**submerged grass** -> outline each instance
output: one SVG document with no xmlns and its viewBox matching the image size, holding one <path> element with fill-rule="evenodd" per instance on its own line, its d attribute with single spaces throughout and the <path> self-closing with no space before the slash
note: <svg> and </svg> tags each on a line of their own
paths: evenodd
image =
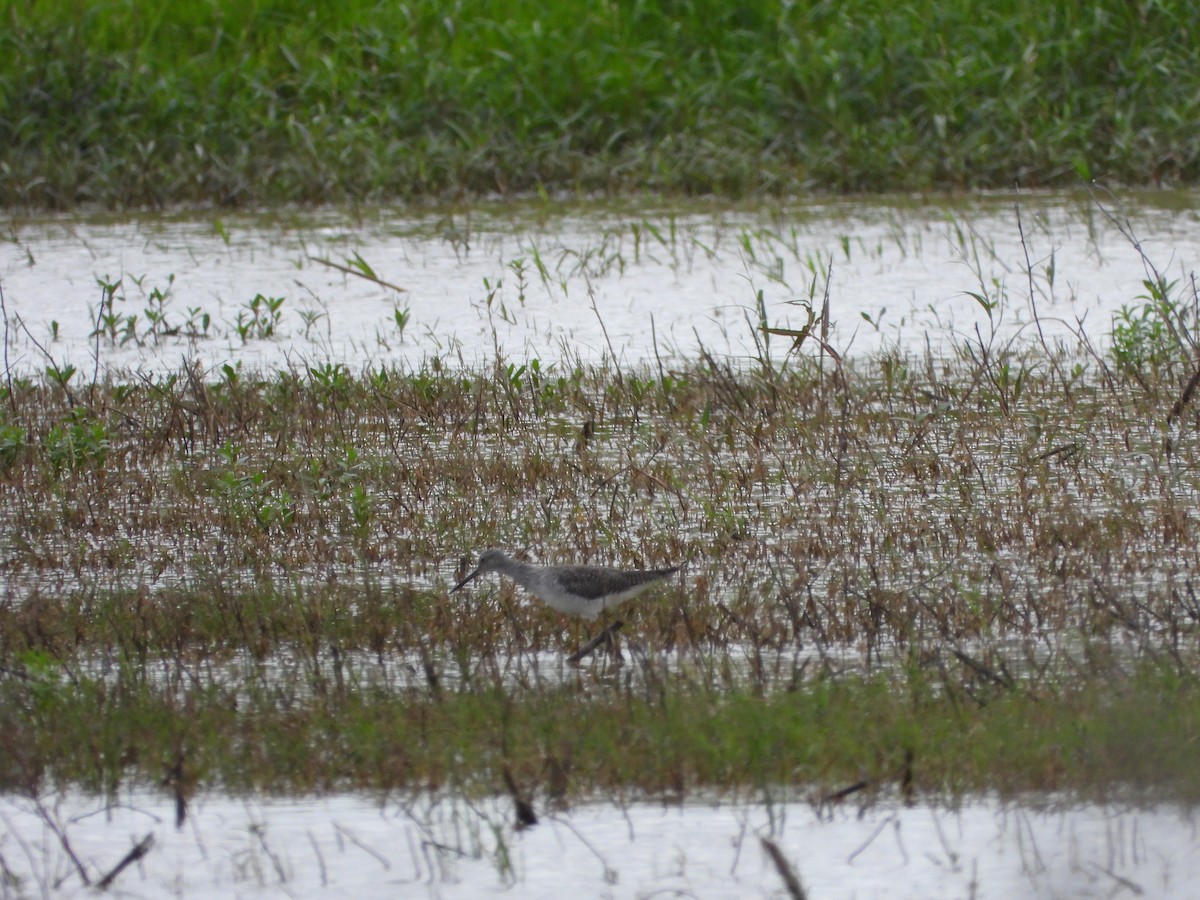
<svg viewBox="0 0 1200 900">
<path fill-rule="evenodd" d="M 535 191 L 652 191 L 741 194 L 1055 185 L 1095 178 L 1133 184 L 1191 183 L 1197 178 L 1198 61 L 1194 7 L 1187 2 L 1063 4 L 907 2 L 802 3 L 544 4 L 343 2 L 334 4 L 187 2 L 151 10 L 131 0 L 90 6 L 60 0 L 3 7 L 0 31 L 0 204 L 45 207 L 360 201 Z"/>
<path fill-rule="evenodd" d="M 745 798 L 763 790 L 812 792 L 869 780 L 871 793 L 916 794 L 933 800 L 991 791 L 1008 798 L 1036 792 L 1105 801 L 1197 801 L 1200 785 L 1193 763 L 1195 737 L 1200 731 L 1200 684 L 1168 667 L 1143 666 L 1117 679 L 1082 678 L 1050 690 L 1009 689 L 982 705 L 934 691 L 898 691 L 903 679 L 880 676 L 818 679 L 798 690 L 765 695 L 737 688 L 713 691 L 677 678 L 649 690 L 639 685 L 575 683 L 519 692 L 495 686 L 442 694 L 339 690 L 299 699 L 282 696 L 277 686 L 191 686 L 121 681 L 112 689 L 88 675 L 65 681 L 52 668 L 1 684 L 4 789 L 32 792 L 69 780 L 97 792 L 114 793 L 127 782 L 175 780 L 185 797 L 198 790 L 302 792 L 360 789 L 412 792 L 453 790 L 475 796 L 501 791 L 505 772 L 540 802 L 564 804 L 599 794 L 625 800 L 649 797 L 678 801 L 694 795 Z"/>
<path fill-rule="evenodd" d="M 708 356 L 670 371 L 502 360 L 471 370 L 433 360 L 414 370 L 384 368 L 355 373 L 339 363 L 266 373 L 186 366 L 170 373 L 80 381 L 62 370 L 34 380 L 7 373 L 0 399 L 0 575 L 0 788 L 33 792 L 64 782 L 110 792 L 123 783 L 166 784 L 183 800 L 199 789 L 302 791 L 355 787 L 483 793 L 518 789 L 544 801 L 786 789 L 824 793 L 853 782 L 946 798 L 978 790 L 1194 801 L 1200 796 L 1191 753 L 1200 732 L 1197 572 L 1196 297 L 1162 283 L 1104 353 L 1085 341 L 1071 351 L 976 334 L 948 358 L 892 352 L 854 367 L 789 351 L 772 359 L 763 331 L 758 361 L 739 370 Z M 647 566 L 686 562 L 685 573 L 628 610 L 626 667 L 596 659 L 577 672 L 562 664 L 582 631 L 495 583 L 449 598 L 444 589 L 489 545 L 523 550 L 541 561 Z"/>
</svg>

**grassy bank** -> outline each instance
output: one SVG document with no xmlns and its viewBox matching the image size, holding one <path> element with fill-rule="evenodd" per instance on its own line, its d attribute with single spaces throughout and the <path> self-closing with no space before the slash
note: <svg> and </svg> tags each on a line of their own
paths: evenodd
<svg viewBox="0 0 1200 900">
<path fill-rule="evenodd" d="M 1093 178 L 1133 184 L 1190 183 L 1199 175 L 1200 147 L 1193 125 L 1200 117 L 1200 48 L 1192 4 L 1105 1 L 1082 8 L 1008 2 L 982 8 L 970 3 L 684 3 L 667 10 L 658 5 L 437 3 L 242 4 L 197 0 L 154 8 L 129 0 L 96 6 L 58 1 L 7 4 L 0 14 L 0 205 L 45 207 L 372 201 L 549 190 L 744 194 L 1058 185 Z"/>
</svg>

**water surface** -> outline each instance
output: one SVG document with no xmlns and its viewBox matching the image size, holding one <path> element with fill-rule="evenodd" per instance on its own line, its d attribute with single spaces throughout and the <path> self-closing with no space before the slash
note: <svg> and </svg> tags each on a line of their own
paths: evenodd
<svg viewBox="0 0 1200 900">
<path fill-rule="evenodd" d="M 387 209 L 225 215 L 214 211 L 124 217 L 14 219 L 0 251 L 0 271 L 9 318 L 9 366 L 40 371 L 50 358 L 89 373 L 96 367 L 174 369 L 187 356 L 215 369 L 228 362 L 267 367 L 334 361 L 361 368 L 390 362 L 413 366 L 433 356 L 472 363 L 499 355 L 520 361 L 617 360 L 628 365 L 695 357 L 702 348 L 720 357 L 745 358 L 763 353 L 757 323 L 798 330 L 828 294 L 832 347 L 855 358 L 889 347 L 945 352 L 964 341 L 1017 334 L 1041 340 L 1103 339 L 1120 307 L 1140 304 L 1149 264 L 1184 285 L 1200 256 L 1200 204 L 1195 193 L 1131 194 L 1099 201 L 1082 192 L 944 199 L 880 198 L 802 202 L 763 208 L 694 203 L 682 208 L 542 203 L 434 211 Z M 105 311 L 99 281 L 119 285 Z M 791 341 L 776 336 L 772 353 L 784 355 Z M 104 311 L 111 317 L 96 341 L 97 322 Z"/>
<path fill-rule="evenodd" d="M 780 872 L 763 848 L 762 838 L 774 841 L 812 898 L 1064 898 L 1149 896 L 1163 899 L 1192 897 L 1200 871 L 1200 837 L 1194 815 L 1165 807 L 1135 810 L 1113 805 L 1031 808 L 978 797 L 953 810 L 882 802 L 823 811 L 805 802 L 662 805 L 648 803 L 586 805 L 569 812 L 543 813 L 541 823 L 522 831 L 513 830 L 510 801 L 419 800 L 342 794 L 321 798 L 272 799 L 207 796 L 193 803 L 183 824 L 177 828 L 173 803 L 155 794 L 125 791 L 114 806 L 72 791 L 36 802 L 11 796 L 0 798 L 0 820 L 6 825 L 0 848 L 7 871 L 6 896 L 91 896 L 63 845 L 62 836 L 95 883 L 148 834 L 155 842 L 146 857 L 117 876 L 114 890 L 123 897 L 309 897 L 320 896 L 465 898 L 506 893 L 527 898 L 677 896 L 707 898 L 786 897 Z"/>
</svg>

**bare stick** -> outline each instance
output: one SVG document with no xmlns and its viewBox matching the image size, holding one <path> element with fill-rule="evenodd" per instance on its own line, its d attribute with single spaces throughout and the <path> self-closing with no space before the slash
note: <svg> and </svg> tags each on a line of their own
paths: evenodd
<svg viewBox="0 0 1200 900">
<path fill-rule="evenodd" d="M 620 390 L 624 391 L 624 385 L 619 363 L 605 324 L 596 304 L 596 300 L 590 277 L 587 281 L 588 294 L 592 307 L 603 333 L 612 362 L 615 377 Z"/>
<path fill-rule="evenodd" d="M 584 836 L 569 820 L 555 818 L 556 822 L 571 831 L 575 836 L 596 858 L 601 864 L 605 881 L 609 884 L 616 884 L 618 872 L 609 866 L 605 858 Z"/>
<path fill-rule="evenodd" d="M 760 841 L 764 849 L 771 858 L 783 881 L 789 896 L 796 900 L 806 900 L 806 894 L 797 875 L 777 845 L 770 838 L 762 837 Z"/>
<path fill-rule="evenodd" d="M 3 319 L 4 329 L 3 339 L 4 343 L 3 352 L 5 374 L 10 404 L 15 413 L 16 409 L 15 398 L 13 394 L 11 369 L 9 358 L 9 322 L 6 305 L 4 299 L 3 286 L 0 282 L 0 315 Z"/>
<path fill-rule="evenodd" d="M 55 836 L 69 859 L 76 869 L 84 885 L 87 886 L 91 884 L 90 878 L 83 864 L 72 848 L 65 832 L 52 817 L 40 799 L 36 799 L 36 806 L 38 815 Z"/>
<path fill-rule="evenodd" d="M 1172 407 L 1168 415 L 1167 422 L 1169 426 L 1181 413 L 1192 397 L 1198 385 L 1200 385 L 1200 368 L 1198 368 L 1187 384 L 1182 394 Z"/>
<path fill-rule="evenodd" d="M 900 771 L 900 789 L 906 805 L 912 806 L 914 802 L 914 787 L 913 764 L 915 756 L 913 749 L 909 748 L 905 750 L 904 762 Z"/>
<path fill-rule="evenodd" d="M 832 351 L 828 343 L 829 331 L 830 301 L 830 288 L 833 271 L 833 257 L 831 252 L 827 269 L 822 303 L 820 344 L 826 351 L 831 354 L 840 367 L 840 357 Z M 824 364 L 820 364 L 822 373 Z"/>
<path fill-rule="evenodd" d="M 122 871 L 130 865 L 146 856 L 154 845 L 154 833 L 148 833 L 143 839 L 136 844 L 116 866 L 97 883 L 97 889 L 102 890 L 107 890 Z"/>
<path fill-rule="evenodd" d="M 1024 254 L 1030 306 L 1038 332 L 1040 342 L 1045 353 L 1050 356 L 1037 307 L 1032 265 L 1025 236 L 1019 203 L 1014 203 L 1014 207 L 1021 246 Z"/>
<path fill-rule="evenodd" d="M 93 350 L 94 366 L 92 383 L 94 387 L 97 383 L 100 364 L 100 345 L 105 309 L 105 298 L 107 297 L 110 304 L 109 308 L 111 313 L 112 294 L 108 284 L 102 282 L 102 297 L 97 309 L 96 320 L 94 328 L 94 339 Z M 111 290 L 116 290 L 114 285 Z"/>
<path fill-rule="evenodd" d="M 344 265 L 325 258 L 313 256 L 309 254 L 307 258 L 312 261 L 326 266 L 347 274 L 367 280 L 394 291 L 405 294 L 408 290 L 380 278 L 368 267 L 362 268 L 352 265 Z M 365 262 L 356 254 L 358 262 L 365 266 Z"/>
<path fill-rule="evenodd" d="M 56 371 L 61 372 L 62 368 L 57 364 L 54 358 L 42 343 L 37 340 L 32 333 L 27 323 L 22 320 L 20 323 L 21 328 L 25 331 L 26 337 L 45 358 Z M 77 401 L 66 380 L 61 380 L 61 385 L 68 399 L 72 406 L 77 406 L 81 405 Z"/>
<path fill-rule="evenodd" d="M 881 822 L 867 840 L 852 853 L 847 858 L 847 863 L 852 863 L 856 857 L 866 850 L 883 831 L 886 826 L 895 822 L 895 816 L 889 815 Z"/>
<path fill-rule="evenodd" d="M 855 793 L 859 792 L 868 788 L 871 784 L 871 780 L 861 780 L 820 798 L 819 803 L 821 807 L 838 803 Z"/>
<path fill-rule="evenodd" d="M 390 870 L 391 864 L 389 860 L 380 853 L 364 843 L 353 833 L 336 822 L 332 824 L 337 833 L 348 840 L 360 849 L 377 860 L 385 870 Z"/>
<path fill-rule="evenodd" d="M 537 824 L 539 820 L 530 802 L 522 795 L 512 775 L 510 768 L 506 762 L 502 769 L 502 775 L 506 788 L 514 802 L 516 814 L 516 830 L 523 830 Z"/>
</svg>

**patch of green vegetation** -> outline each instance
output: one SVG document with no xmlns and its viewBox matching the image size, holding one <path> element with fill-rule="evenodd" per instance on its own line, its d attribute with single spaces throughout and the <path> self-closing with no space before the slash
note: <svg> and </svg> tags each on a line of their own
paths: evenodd
<svg viewBox="0 0 1200 900">
<path fill-rule="evenodd" d="M 430 0 L 395 5 L 351 0 L 339 4 L 184 2 L 151 10 L 132 0 L 90 6 L 56 1 L 6 5 L 0 30 L 0 204 L 63 208 L 85 203 L 121 207 L 197 202 L 230 205 L 363 201 L 559 190 L 743 194 L 1054 185 L 1092 179 L 1131 184 L 1194 183 L 1200 158 L 1192 125 L 1200 116 L 1200 47 L 1191 3 L 1105 0 L 1089 5 L 941 2 L 784 3 L 766 0 L 731 5 L 697 0 L 674 4 L 510 3 L 470 0 L 450 8 Z"/>
<path fill-rule="evenodd" d="M 7 423 L 0 417 L 0 473 L 7 473 L 15 465 L 27 443 L 28 437 L 26 430 L 20 427 Z"/>
<path fill-rule="evenodd" d="M 1197 331 L 1200 324 L 1200 312 L 1195 297 L 1187 298 L 1179 284 L 1156 274 L 1155 280 L 1145 280 L 1146 294 L 1139 297 L 1140 304 L 1132 307 L 1126 305 L 1114 319 L 1111 334 L 1111 355 L 1124 374 L 1139 379 L 1163 369 L 1190 364 L 1197 352 Z"/>
<path fill-rule="evenodd" d="M 905 678 L 883 676 L 822 678 L 795 691 L 763 695 L 736 689 L 712 691 L 652 663 L 652 679 L 635 687 L 590 682 L 520 689 L 493 684 L 432 694 L 378 690 L 327 679 L 313 693 L 295 693 L 276 679 L 224 685 L 215 677 L 195 681 L 187 666 L 164 683 L 139 677 L 126 665 L 114 679 L 63 672 L 46 656 L 26 656 L 21 677 L 0 681 L 3 759 L 0 790 L 37 790 L 38 784 L 71 782 L 106 793 L 127 782 L 160 785 L 172 771 L 192 785 L 231 791 L 303 792 L 354 789 L 421 791 L 447 789 L 473 794 L 503 792 L 505 769 L 541 800 L 560 803 L 606 794 L 681 799 L 693 792 L 739 797 L 764 789 L 820 793 L 866 779 L 874 791 L 913 791 L 929 798 L 952 799 L 987 790 L 1008 797 L 1040 792 L 1091 799 L 1200 801 L 1200 784 L 1191 750 L 1200 731 L 1200 684 L 1168 667 L 1145 666 L 1117 679 L 1088 677 L 1047 690 L 1006 689 L 981 704 L 950 692 L 905 690 Z"/>
</svg>

